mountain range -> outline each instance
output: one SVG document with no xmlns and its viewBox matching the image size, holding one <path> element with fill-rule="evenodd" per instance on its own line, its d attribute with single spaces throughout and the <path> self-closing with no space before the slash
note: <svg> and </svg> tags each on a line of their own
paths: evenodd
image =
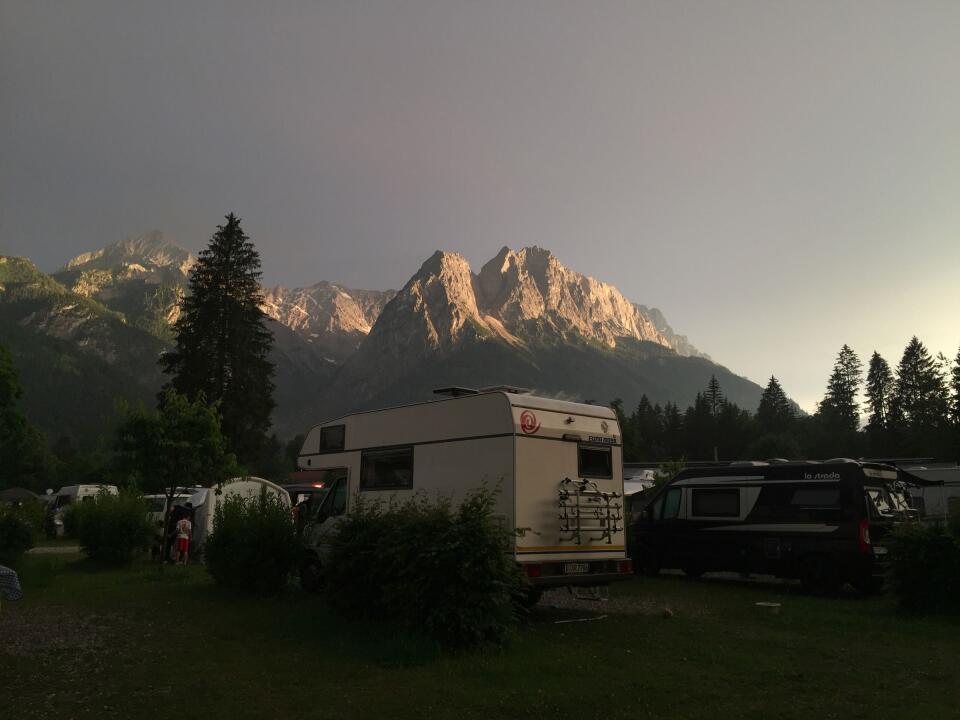
<svg viewBox="0 0 960 720">
<path fill-rule="evenodd" d="M 617 288 L 565 267 L 549 250 L 533 246 L 515 250 L 505 247 L 476 273 L 460 253 L 435 252 L 399 291 L 354 289 L 325 280 L 304 288 L 263 287 L 263 308 L 275 337 L 273 353 L 277 385 L 275 427 L 281 438 L 290 436 L 327 417 L 353 410 L 426 399 L 437 386 L 518 385 L 543 394 L 604 403 L 618 396 L 630 407 L 645 393 L 652 401 L 689 404 L 715 374 L 729 399 L 753 410 L 762 389 L 719 365 L 673 330 L 660 310 L 631 302 Z M 115 400 L 151 405 L 162 380 L 156 360 L 172 341 L 171 331 L 196 257 L 158 231 L 79 255 L 51 274 L 43 273 L 26 258 L 0 257 L 0 341 L 9 347 L 21 372 L 27 416 L 51 436 L 70 435 L 82 442 L 106 432 L 115 416 Z"/>
</svg>

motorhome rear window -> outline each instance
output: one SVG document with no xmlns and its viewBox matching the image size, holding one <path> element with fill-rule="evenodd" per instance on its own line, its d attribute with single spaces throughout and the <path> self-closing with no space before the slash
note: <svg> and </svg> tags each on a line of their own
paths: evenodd
<svg viewBox="0 0 960 720">
<path fill-rule="evenodd" d="M 413 487 L 413 447 L 372 450 L 362 452 L 360 490 L 408 489 Z"/>
<path fill-rule="evenodd" d="M 579 473 L 581 477 L 602 478 L 613 478 L 612 452 L 610 447 L 601 447 L 580 445 L 579 450 Z"/>
<path fill-rule="evenodd" d="M 729 517 L 734 518 L 739 517 L 739 488 L 724 488 L 720 489 L 692 489 L 692 515 L 698 517 Z"/>
<path fill-rule="evenodd" d="M 337 452 L 343 451 L 345 447 L 345 425 L 339 425 L 321 428 L 320 435 L 320 444 L 319 451 L 322 453 Z"/>
</svg>

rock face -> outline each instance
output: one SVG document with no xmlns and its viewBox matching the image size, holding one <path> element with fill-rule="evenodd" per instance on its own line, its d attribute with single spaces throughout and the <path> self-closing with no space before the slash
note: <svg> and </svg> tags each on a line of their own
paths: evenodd
<svg viewBox="0 0 960 720">
<path fill-rule="evenodd" d="M 370 331 L 387 302 L 396 294 L 393 290 L 384 292 L 352 289 L 324 281 L 306 288 L 289 289 L 279 286 L 264 290 L 263 310 L 268 316 L 295 332 L 303 336 L 306 341 L 328 355 L 331 360 L 340 361 L 355 351 L 360 342 Z"/>
<path fill-rule="evenodd" d="M 191 253 L 176 244 L 159 231 L 154 231 L 140 236 L 123 240 L 95 251 L 82 254 L 67 262 L 61 272 L 109 271 L 114 277 L 135 277 L 168 271 L 186 278 L 196 259 Z"/>
<path fill-rule="evenodd" d="M 690 402 L 715 373 L 732 399 L 749 407 L 756 404 L 760 388 L 714 364 L 668 325 L 661 312 L 631 303 L 617 288 L 564 267 L 549 251 L 534 246 L 515 251 L 505 247 L 475 275 L 462 254 L 436 251 L 385 307 L 356 352 L 345 359 L 321 405 L 336 413 L 426 398 L 432 388 L 451 384 L 477 387 L 502 384 L 530 387 L 540 393 L 600 401 L 622 396 L 629 406 L 645 393 L 654 401 Z"/>
<path fill-rule="evenodd" d="M 673 333 L 660 312 L 631 303 L 617 288 L 566 268 L 547 250 L 533 246 L 516 252 L 505 247 L 475 275 L 463 255 L 438 251 L 425 263 L 383 311 L 366 344 L 395 347 L 402 345 L 415 354 L 446 351 L 462 342 L 495 337 L 516 345 L 527 345 L 529 341 L 575 342 L 590 341 L 612 349 L 625 338 L 643 342 L 652 342 L 686 356 L 700 354 L 687 340 Z"/>
</svg>

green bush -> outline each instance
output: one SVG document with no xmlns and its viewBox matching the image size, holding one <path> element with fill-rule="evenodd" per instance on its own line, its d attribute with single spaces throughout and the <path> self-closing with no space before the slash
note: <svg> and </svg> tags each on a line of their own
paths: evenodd
<svg viewBox="0 0 960 720">
<path fill-rule="evenodd" d="M 116 495 L 102 491 L 93 498 L 72 506 L 67 514 L 74 529 L 81 549 L 92 559 L 107 563 L 125 563 L 149 548 L 153 535 L 153 529 L 147 515 L 147 506 L 141 494 L 133 491 L 122 491 Z"/>
<path fill-rule="evenodd" d="M 515 602 L 523 591 L 523 580 L 509 548 L 512 536 L 494 517 L 495 494 L 485 489 L 472 493 L 456 508 L 445 498 L 432 503 L 420 496 L 388 507 L 358 500 L 339 528 L 326 572 L 328 601 L 343 611 L 392 622 L 425 635 L 447 648 L 466 649 L 488 644 L 501 645 L 520 619 Z"/>
<path fill-rule="evenodd" d="M 14 561 L 27 550 L 33 547 L 36 541 L 37 530 L 26 508 L 18 508 L 0 503 L 0 559 Z"/>
<path fill-rule="evenodd" d="M 891 543 L 892 564 L 892 587 L 902 608 L 918 612 L 960 612 L 960 537 L 952 527 L 908 525 L 898 529 Z"/>
<path fill-rule="evenodd" d="M 226 496 L 217 506 L 214 519 L 214 529 L 205 544 L 206 567 L 213 578 L 219 585 L 233 589 L 261 595 L 275 594 L 283 588 L 296 564 L 298 550 L 295 530 L 290 511 L 277 496 L 262 492 L 258 497 L 248 498 L 236 495 Z"/>
</svg>

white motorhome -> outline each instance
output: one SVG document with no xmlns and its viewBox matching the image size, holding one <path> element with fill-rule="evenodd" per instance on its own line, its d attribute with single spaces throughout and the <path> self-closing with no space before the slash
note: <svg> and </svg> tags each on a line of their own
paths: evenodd
<svg viewBox="0 0 960 720">
<path fill-rule="evenodd" d="M 200 548 L 213 531 L 214 519 L 217 505 L 223 502 L 226 497 L 236 495 L 250 498 L 257 497 L 263 492 L 277 496 L 286 507 L 290 508 L 290 496 L 284 488 L 268 480 L 259 477 L 245 476 L 230 479 L 213 488 L 201 488 L 190 497 L 188 501 L 193 507 L 193 537 L 192 542 L 195 548 Z"/>
<path fill-rule="evenodd" d="M 451 397 L 422 403 L 352 414 L 317 425 L 308 433 L 298 459 L 299 469 L 319 471 L 330 489 L 304 533 L 308 559 L 300 573 L 305 586 L 315 583 L 339 519 L 358 498 L 402 499 L 419 492 L 429 497 L 445 496 L 455 500 L 484 485 L 500 488 L 496 511 L 507 529 L 520 529 L 510 550 L 534 586 L 598 585 L 631 575 L 632 569 L 626 554 L 623 512 L 622 441 L 615 413 L 609 408 L 538 397 L 510 388 L 479 390 L 448 388 L 437 392 Z"/>
<path fill-rule="evenodd" d="M 931 522 L 939 522 L 954 517 L 960 517 L 960 466 L 952 465 L 928 465 L 902 468 L 908 482 L 918 483 L 908 488 L 912 504 L 919 512 L 921 520 Z"/>
</svg>

